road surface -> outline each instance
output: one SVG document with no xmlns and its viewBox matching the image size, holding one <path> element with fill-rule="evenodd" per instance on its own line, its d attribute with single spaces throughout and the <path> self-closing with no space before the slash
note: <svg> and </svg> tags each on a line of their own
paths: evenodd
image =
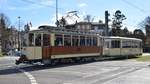
<svg viewBox="0 0 150 84">
<path fill-rule="evenodd" d="M 121 60 L 105 61 L 101 61 L 88 63 L 76 64 L 64 64 L 52 66 L 34 65 L 24 65 L 26 64 L 16 65 L 14 64 L 16 57 L 10 56 L 6 57 L 1 57 L 0 60 L 0 84 L 149 84 L 150 82 L 149 77 L 150 79 L 150 66 L 149 68 L 150 63 L 148 62 L 137 62 L 133 60 Z"/>
</svg>

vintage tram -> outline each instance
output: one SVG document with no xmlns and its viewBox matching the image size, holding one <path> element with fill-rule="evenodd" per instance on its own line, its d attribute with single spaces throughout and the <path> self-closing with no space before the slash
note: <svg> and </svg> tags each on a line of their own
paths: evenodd
<svg viewBox="0 0 150 84">
<path fill-rule="evenodd" d="M 103 39 L 100 35 L 94 32 L 85 31 L 75 30 L 66 29 L 62 28 L 58 28 L 49 26 L 41 26 L 40 25 L 39 30 L 34 30 L 29 32 L 27 36 L 26 47 L 23 47 L 22 51 L 23 55 L 16 61 L 16 65 L 17 64 L 24 62 L 41 62 L 45 64 L 51 64 L 53 61 L 53 63 L 57 61 L 63 61 L 74 60 L 76 61 L 96 59 L 96 57 L 102 56 L 102 54 L 103 48 L 102 50 Z"/>
<path fill-rule="evenodd" d="M 34 30 L 29 32 L 26 37 L 27 37 L 26 42 L 26 46 L 23 47 L 22 52 L 23 53 L 17 61 L 16 59 L 16 64 L 23 63 L 27 63 L 40 62 L 44 64 L 50 64 L 58 62 L 78 61 L 98 60 L 100 58 L 106 56 L 122 56 L 137 55 L 141 55 L 142 53 L 142 40 L 134 38 L 120 37 L 116 37 L 110 36 L 112 37 L 106 37 L 102 36 L 95 32 L 88 31 L 74 30 L 49 26 L 40 26 L 38 30 Z"/>
</svg>

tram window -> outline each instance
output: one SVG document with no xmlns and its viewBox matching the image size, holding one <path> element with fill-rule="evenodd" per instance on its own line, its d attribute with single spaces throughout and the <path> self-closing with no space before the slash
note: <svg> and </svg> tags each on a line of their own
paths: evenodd
<svg viewBox="0 0 150 84">
<path fill-rule="evenodd" d="M 103 39 L 101 37 L 99 40 L 99 46 L 103 46 Z"/>
<path fill-rule="evenodd" d="M 136 47 L 134 48 L 140 48 L 141 47 L 140 42 L 136 41 Z"/>
<path fill-rule="evenodd" d="M 131 42 L 132 41 L 122 41 L 122 48 L 131 48 L 132 47 Z"/>
<path fill-rule="evenodd" d="M 33 33 L 29 33 L 29 46 L 34 46 L 34 34 Z"/>
<path fill-rule="evenodd" d="M 62 35 L 55 35 L 55 39 L 56 37 L 55 42 L 55 46 L 62 46 L 63 44 L 63 42 Z"/>
<path fill-rule="evenodd" d="M 137 42 L 135 41 L 131 41 L 130 44 L 131 48 L 137 48 Z"/>
<path fill-rule="evenodd" d="M 142 48 L 142 42 L 140 42 L 139 46 L 140 44 L 140 48 Z"/>
<path fill-rule="evenodd" d="M 50 44 L 50 35 L 46 34 L 43 34 L 43 46 L 49 46 Z"/>
<path fill-rule="evenodd" d="M 93 39 L 93 46 L 97 46 L 97 38 L 95 36 Z"/>
<path fill-rule="evenodd" d="M 111 41 L 111 48 L 120 48 L 120 41 L 118 41 L 114 40 L 116 41 Z"/>
<path fill-rule="evenodd" d="M 138 46 L 138 42 L 134 41 L 132 43 L 132 47 L 135 48 L 139 47 Z"/>
<path fill-rule="evenodd" d="M 35 46 L 41 46 L 41 34 L 36 34 L 35 37 Z"/>
<path fill-rule="evenodd" d="M 84 36 L 80 36 L 80 46 L 85 46 L 85 37 Z"/>
<path fill-rule="evenodd" d="M 109 41 L 105 41 L 104 46 L 105 48 L 109 48 Z"/>
<path fill-rule="evenodd" d="M 87 37 L 87 46 L 91 46 L 92 44 L 92 42 L 91 37 Z"/>
<path fill-rule="evenodd" d="M 131 47 L 134 48 L 136 47 L 136 43 L 133 41 L 131 41 Z"/>
<path fill-rule="evenodd" d="M 71 46 L 71 36 L 69 35 L 64 35 L 64 46 Z"/>
<path fill-rule="evenodd" d="M 79 42 L 79 40 L 78 36 L 72 36 L 72 46 L 78 46 Z"/>
<path fill-rule="evenodd" d="M 142 42 L 138 42 L 138 48 L 142 48 Z"/>
</svg>

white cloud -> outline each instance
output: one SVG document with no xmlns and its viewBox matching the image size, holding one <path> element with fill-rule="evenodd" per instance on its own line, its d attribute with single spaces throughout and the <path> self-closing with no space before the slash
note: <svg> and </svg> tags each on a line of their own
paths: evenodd
<svg viewBox="0 0 150 84">
<path fill-rule="evenodd" d="M 10 1 L 9 3 L 8 0 L 0 0 L 0 5 L 6 6 L 4 7 L 8 9 L 6 10 L 32 10 L 41 8 L 48 7 L 52 6 L 54 1 L 52 0 L 37 0 L 39 1 L 35 0 L 21 0 L 17 2 L 22 4 L 12 4 L 14 3 Z"/>
<path fill-rule="evenodd" d="M 40 0 L 40 4 L 47 6 L 49 6 L 53 4 L 53 1 L 51 0 Z"/>
<path fill-rule="evenodd" d="M 78 7 L 84 7 L 88 5 L 86 3 L 82 3 L 78 5 L 80 6 Z"/>
</svg>

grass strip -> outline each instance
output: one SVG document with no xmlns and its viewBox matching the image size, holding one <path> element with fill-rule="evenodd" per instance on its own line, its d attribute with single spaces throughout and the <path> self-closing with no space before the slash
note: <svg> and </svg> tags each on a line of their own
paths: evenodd
<svg viewBox="0 0 150 84">
<path fill-rule="evenodd" d="M 150 62 L 150 56 L 137 56 L 137 58 L 133 58 L 137 61 L 148 62 Z"/>
</svg>

